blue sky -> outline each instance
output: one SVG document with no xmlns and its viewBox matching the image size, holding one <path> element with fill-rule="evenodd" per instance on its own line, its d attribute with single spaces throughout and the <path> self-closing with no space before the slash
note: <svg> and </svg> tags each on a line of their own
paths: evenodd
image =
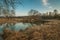
<svg viewBox="0 0 60 40">
<path fill-rule="evenodd" d="M 52 10 L 56 9 L 60 11 L 60 0 L 22 0 L 23 7 L 22 5 L 19 5 L 16 9 L 16 14 L 17 16 L 21 16 L 28 15 L 28 12 L 32 9 L 37 10 L 42 13 L 44 13 L 50 11 L 54 11 Z"/>
</svg>

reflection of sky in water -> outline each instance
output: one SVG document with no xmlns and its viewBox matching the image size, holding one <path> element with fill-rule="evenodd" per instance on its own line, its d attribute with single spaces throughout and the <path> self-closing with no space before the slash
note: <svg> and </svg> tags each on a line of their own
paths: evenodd
<svg viewBox="0 0 60 40">
<path fill-rule="evenodd" d="M 28 23 L 22 24 L 24 23 L 17 23 L 15 26 L 15 30 L 25 29 L 30 26 L 32 25 Z"/>
<path fill-rule="evenodd" d="M 13 30 L 17 30 L 17 31 L 21 29 L 23 30 L 26 29 L 26 28 L 31 26 L 31 24 L 29 23 L 18 23 L 14 25 L 10 25 L 9 28 L 9 29 Z M 5 26 L 4 24 L 2 25 L 0 25 L 0 32 L 2 32 Z"/>
<path fill-rule="evenodd" d="M 4 31 L 3 30 L 3 26 L 0 25 L 0 32 Z"/>
</svg>

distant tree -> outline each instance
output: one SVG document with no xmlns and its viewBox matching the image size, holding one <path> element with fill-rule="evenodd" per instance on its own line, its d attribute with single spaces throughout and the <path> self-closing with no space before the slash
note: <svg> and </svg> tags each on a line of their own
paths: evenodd
<svg viewBox="0 0 60 40">
<path fill-rule="evenodd" d="M 58 16 L 58 10 L 55 9 L 54 12 L 55 16 L 54 14 L 54 18 L 57 18 Z"/>
<path fill-rule="evenodd" d="M 55 9 L 54 12 L 56 16 L 58 14 L 58 10 Z"/>
<path fill-rule="evenodd" d="M 11 10 L 11 16 L 15 16 L 15 11 L 13 10 Z"/>
<path fill-rule="evenodd" d="M 7 11 L 6 9 L 3 9 L 3 16 L 8 16 Z"/>
<path fill-rule="evenodd" d="M 31 9 L 28 13 L 29 16 L 38 16 L 42 14 L 36 10 Z"/>
</svg>

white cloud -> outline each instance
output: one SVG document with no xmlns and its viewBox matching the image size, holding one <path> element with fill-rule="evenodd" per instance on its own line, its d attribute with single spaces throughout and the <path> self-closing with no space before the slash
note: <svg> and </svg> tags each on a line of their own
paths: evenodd
<svg viewBox="0 0 60 40">
<path fill-rule="evenodd" d="M 48 1 L 50 0 L 42 0 L 43 5 L 50 9 L 53 8 L 49 2 Z"/>
<path fill-rule="evenodd" d="M 49 0 L 42 0 L 43 4 L 44 6 L 45 4 L 45 6 L 49 4 L 48 1 Z"/>
</svg>

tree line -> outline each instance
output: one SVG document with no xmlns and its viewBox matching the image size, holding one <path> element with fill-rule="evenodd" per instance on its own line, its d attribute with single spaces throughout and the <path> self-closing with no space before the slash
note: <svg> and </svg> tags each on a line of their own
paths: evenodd
<svg viewBox="0 0 60 40">
<path fill-rule="evenodd" d="M 44 13 L 40 13 L 39 11 L 32 9 L 28 12 L 28 16 L 37 16 L 41 17 L 45 19 L 60 19 L 60 14 L 59 14 L 57 9 L 56 9 L 52 12 Z"/>
</svg>

